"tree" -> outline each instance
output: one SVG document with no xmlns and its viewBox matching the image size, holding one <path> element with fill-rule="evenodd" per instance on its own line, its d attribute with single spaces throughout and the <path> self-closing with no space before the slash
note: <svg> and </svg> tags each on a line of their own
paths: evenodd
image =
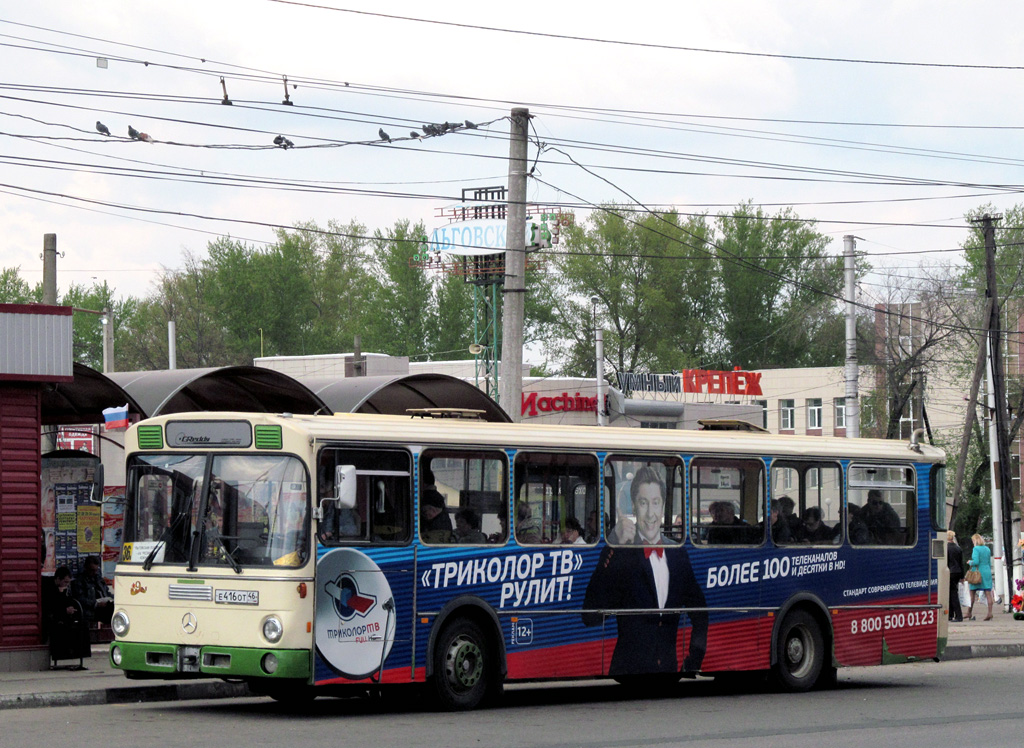
<svg viewBox="0 0 1024 748">
<path fill-rule="evenodd" d="M 715 345 L 716 303 L 714 265 L 708 242 L 709 229 L 703 217 L 683 221 L 676 213 L 651 214 L 638 218 L 634 207 L 611 205 L 593 213 L 584 225 L 568 226 L 563 232 L 564 242 L 554 260 L 555 275 L 551 282 L 548 299 L 560 322 L 548 351 L 567 375 L 589 376 L 594 374 L 594 317 L 596 305 L 597 324 L 605 329 L 605 358 L 614 371 L 662 371 L 700 362 L 713 355 Z"/>
<path fill-rule="evenodd" d="M 164 369 L 169 366 L 167 329 L 170 321 L 175 323 L 176 367 L 181 368 L 203 368 L 222 365 L 231 359 L 225 331 L 209 298 L 211 275 L 194 253 L 185 251 L 182 261 L 183 269 L 178 271 L 163 271 L 153 293 L 140 302 L 137 313 L 131 322 L 131 333 L 121 349 L 126 368 L 142 370 Z"/>
<path fill-rule="evenodd" d="M 894 439 L 912 436 L 903 424 L 921 422 L 927 387 L 927 377 L 936 370 L 958 341 L 957 336 L 969 327 L 971 300 L 959 293 L 954 273 L 949 267 L 930 270 L 922 268 L 918 277 L 890 276 L 882 287 L 879 300 L 875 305 L 869 345 L 876 374 L 874 399 L 867 399 L 866 408 L 875 407 L 874 428 L 862 428 L 863 435 Z"/>
<path fill-rule="evenodd" d="M 413 225 L 407 220 L 398 220 L 390 230 L 374 232 L 374 281 L 369 297 L 372 313 L 365 318 L 364 345 L 385 353 L 398 356 L 415 356 L 433 349 L 432 339 L 437 326 L 432 284 L 423 268 L 409 262 L 419 250 L 420 237 L 426 232 L 422 224 Z"/>
<path fill-rule="evenodd" d="M 114 347 L 114 369 L 125 368 L 118 365 L 119 344 L 124 344 L 126 340 L 126 330 L 131 326 L 129 321 L 136 315 L 138 304 L 137 298 L 129 296 L 119 300 L 114 300 L 114 289 L 104 281 L 88 287 L 71 284 L 65 294 L 57 300 L 60 305 L 89 311 L 74 311 L 73 316 L 73 331 L 72 354 L 74 360 L 101 371 L 103 367 L 103 326 L 100 313 L 107 308 L 111 311 L 107 324 L 112 325 L 112 335 Z"/>
<path fill-rule="evenodd" d="M 38 284 L 34 289 L 29 287 L 28 283 L 20 276 L 20 266 L 0 269 L 0 303 L 12 303 L 16 304 L 35 303 L 40 303 L 42 299 L 42 283 Z"/>
<path fill-rule="evenodd" d="M 467 347 L 474 342 L 474 327 L 476 311 L 474 307 L 474 286 L 460 274 L 444 274 L 436 284 L 436 326 L 431 354 L 447 359 L 464 359 L 473 358 Z"/>
<path fill-rule="evenodd" d="M 723 329 L 727 361 L 732 364 L 760 368 L 767 367 L 828 366 L 840 364 L 844 357 L 841 332 L 844 324 L 836 299 L 842 294 L 843 259 L 824 254 L 829 239 L 816 231 L 812 223 L 801 220 L 790 208 L 770 216 L 746 203 L 739 206 L 729 215 L 721 214 L 716 222 L 720 236 L 717 247 L 722 298 Z"/>
</svg>

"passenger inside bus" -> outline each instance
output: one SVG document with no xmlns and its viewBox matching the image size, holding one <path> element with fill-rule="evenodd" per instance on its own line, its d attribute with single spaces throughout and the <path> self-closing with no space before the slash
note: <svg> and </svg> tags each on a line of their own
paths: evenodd
<svg viewBox="0 0 1024 748">
<path fill-rule="evenodd" d="M 867 501 L 861 512 L 861 516 L 874 543 L 884 545 L 904 545 L 904 537 L 899 516 L 890 504 L 884 500 L 881 490 L 876 489 L 868 490 Z"/>
<path fill-rule="evenodd" d="M 757 532 L 735 514 L 735 507 L 731 501 L 716 501 L 711 503 L 709 510 L 712 517 L 712 522 L 708 531 L 707 542 L 713 544 L 740 544 L 756 542 L 755 536 Z"/>
<path fill-rule="evenodd" d="M 429 468 L 425 468 L 423 474 L 423 485 L 420 499 L 421 511 L 420 534 L 424 542 L 442 544 L 452 542 L 452 527 L 451 518 L 447 510 L 445 499 L 435 486 L 433 473 Z"/>
<path fill-rule="evenodd" d="M 820 507 L 815 506 L 811 506 L 804 510 L 803 517 L 803 524 L 801 536 L 801 541 L 812 544 L 827 544 L 832 543 L 834 529 L 826 525 L 822 521 L 822 515 Z"/>
<path fill-rule="evenodd" d="M 529 544 L 536 544 L 541 542 L 542 536 L 540 522 L 532 516 L 532 512 L 530 506 L 525 502 L 521 501 L 517 503 L 516 524 L 516 538 L 520 543 Z"/>
<path fill-rule="evenodd" d="M 480 518 L 476 511 L 470 507 L 464 507 L 456 512 L 455 519 L 455 539 L 457 543 L 464 544 L 482 544 L 488 542 L 487 536 L 480 530 Z"/>
<path fill-rule="evenodd" d="M 848 511 L 848 531 L 851 545 L 869 545 L 872 541 L 867 526 L 861 518 L 862 512 L 862 508 L 850 502 L 847 507 Z"/>
<path fill-rule="evenodd" d="M 783 517 L 781 509 L 781 497 L 778 499 L 773 499 L 770 504 L 770 528 L 772 540 L 777 544 L 783 544 L 792 542 L 792 534 L 790 530 L 789 524 Z"/>
<path fill-rule="evenodd" d="M 569 545 L 585 545 L 587 541 L 583 538 L 583 529 L 578 520 L 571 516 L 566 518 L 565 523 L 565 528 L 563 533 L 562 542 Z"/>
<path fill-rule="evenodd" d="M 783 495 L 779 497 L 779 506 L 781 514 L 781 519 L 787 524 L 789 532 L 789 539 L 781 542 L 797 542 L 802 528 L 802 524 L 800 519 L 795 512 L 795 502 L 789 495 Z"/>
</svg>

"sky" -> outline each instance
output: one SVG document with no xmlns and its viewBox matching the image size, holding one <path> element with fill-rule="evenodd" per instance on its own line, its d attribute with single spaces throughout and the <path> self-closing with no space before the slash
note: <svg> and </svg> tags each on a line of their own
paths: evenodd
<svg viewBox="0 0 1024 748">
<path fill-rule="evenodd" d="M 575 209 L 580 219 L 601 202 L 638 202 L 650 208 L 717 214 L 748 200 L 772 214 L 788 206 L 833 240 L 828 251 L 839 254 L 848 233 L 880 273 L 861 287 L 868 298 L 887 275 L 919 276 L 919 265 L 960 261 L 968 211 L 989 202 L 997 212 L 1017 204 L 1024 174 L 1022 101 L 1024 5 L 1006 2 L 632 2 L 622 7 L 565 3 L 395 2 L 243 0 L 133 2 L 129 7 L 37 0 L 0 9 L 0 257 L 0 267 L 18 267 L 30 285 L 41 281 L 43 234 L 58 234 L 58 288 L 106 282 L 120 295 L 146 296 L 162 271 L 181 268 L 186 251 L 202 258 L 208 242 L 225 235 L 256 244 L 274 241 L 276 227 L 357 220 L 371 233 L 404 218 L 440 227 L 439 209 L 459 203 L 462 189 L 506 184 L 510 109 L 527 106 L 532 116 L 530 202 Z M 426 123 L 469 121 L 482 126 L 422 140 L 403 139 Z M 153 142 L 127 139 L 128 127 L 148 134 Z M 95 131 L 97 119 L 111 129 L 111 138 Z M 273 146 L 280 134 L 296 147 Z"/>
</svg>

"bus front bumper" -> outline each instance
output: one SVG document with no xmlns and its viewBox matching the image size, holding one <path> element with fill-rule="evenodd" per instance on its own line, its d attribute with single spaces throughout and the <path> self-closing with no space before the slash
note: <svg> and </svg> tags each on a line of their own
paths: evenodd
<svg viewBox="0 0 1024 748">
<path fill-rule="evenodd" d="M 169 644 L 125 642 L 114 641 L 111 645 L 109 655 L 112 666 L 125 672 L 129 677 L 158 678 L 216 677 L 221 678 L 265 678 L 309 681 L 311 675 L 310 652 L 306 650 L 290 650 L 211 646 L 189 646 Z"/>
</svg>

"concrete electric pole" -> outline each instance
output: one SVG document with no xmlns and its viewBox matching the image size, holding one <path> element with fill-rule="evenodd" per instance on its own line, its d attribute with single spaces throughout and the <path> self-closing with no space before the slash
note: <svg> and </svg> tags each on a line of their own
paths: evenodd
<svg viewBox="0 0 1024 748">
<path fill-rule="evenodd" d="M 57 304 L 56 260 L 57 256 L 57 235 L 53 233 L 44 234 L 43 269 L 43 292 L 42 303 L 53 306 Z"/>
<path fill-rule="evenodd" d="M 860 420 L 856 326 L 856 302 L 855 257 L 856 237 L 847 234 L 844 238 L 846 314 L 845 400 L 844 405 L 846 436 L 850 438 L 860 438 Z"/>
<path fill-rule="evenodd" d="M 511 113 L 507 221 L 504 294 L 502 308 L 502 350 L 499 368 L 499 403 L 515 423 L 521 421 L 523 338 L 524 332 L 525 283 L 527 161 L 529 110 L 525 108 L 514 108 Z"/>
</svg>

